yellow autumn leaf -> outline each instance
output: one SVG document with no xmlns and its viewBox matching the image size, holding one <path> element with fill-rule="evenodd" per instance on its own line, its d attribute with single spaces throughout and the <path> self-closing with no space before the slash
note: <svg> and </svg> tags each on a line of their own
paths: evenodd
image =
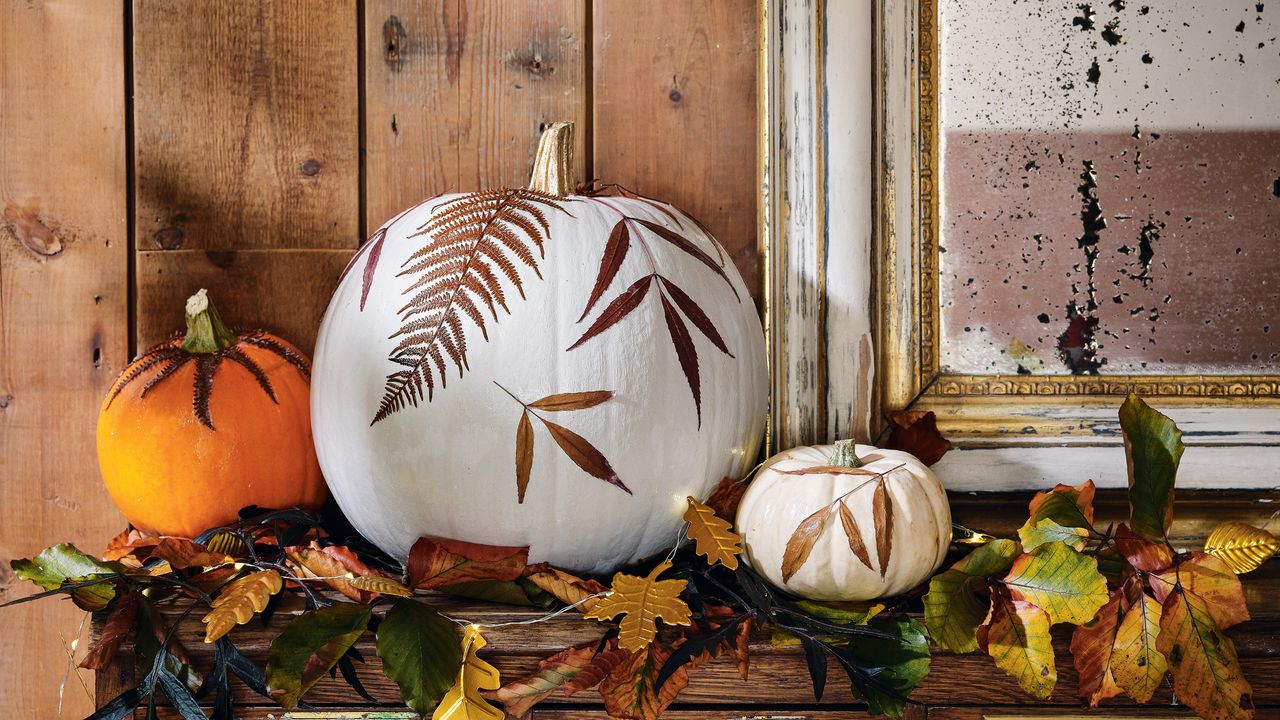
<svg viewBox="0 0 1280 720">
<path fill-rule="evenodd" d="M 225 635 L 237 625 L 247 623 L 254 615 L 265 608 L 271 596 L 279 592 L 283 585 L 281 577 L 275 570 L 263 570 L 246 576 L 232 582 L 212 601 L 212 610 L 202 619 L 206 626 L 205 643 L 212 643 Z"/>
<path fill-rule="evenodd" d="M 432 720 L 502 720 L 506 717 L 504 711 L 488 703 L 481 694 L 482 690 L 497 690 L 501 684 L 498 670 L 475 654 L 487 644 L 481 633 L 478 625 L 466 625 L 462 646 L 463 650 L 463 660 L 454 685 L 446 694 L 432 715 Z"/>
<path fill-rule="evenodd" d="M 696 552 L 707 559 L 708 564 L 713 565 L 718 562 L 730 570 L 736 570 L 739 563 L 738 555 L 742 552 L 742 538 L 734 532 L 730 523 L 716 515 L 714 510 L 690 496 L 687 497 L 688 507 L 682 518 L 689 524 L 688 535 L 694 541 Z"/>
<path fill-rule="evenodd" d="M 620 573 L 614 575 L 611 593 L 599 601 L 584 617 L 605 621 L 620 615 L 625 615 L 619 625 L 619 645 L 624 649 L 637 652 L 649 645 L 657 636 L 657 619 L 673 625 L 690 625 L 690 609 L 680 597 L 687 584 L 687 580 L 657 580 L 660 574 L 671 567 L 669 560 L 658 565 L 644 578 Z"/>
<path fill-rule="evenodd" d="M 1219 525 L 1207 538 L 1204 549 L 1208 553 L 1221 559 L 1237 574 L 1243 574 L 1255 570 L 1264 562 L 1280 551 L 1280 539 L 1266 530 L 1239 522 L 1229 521 Z"/>
</svg>

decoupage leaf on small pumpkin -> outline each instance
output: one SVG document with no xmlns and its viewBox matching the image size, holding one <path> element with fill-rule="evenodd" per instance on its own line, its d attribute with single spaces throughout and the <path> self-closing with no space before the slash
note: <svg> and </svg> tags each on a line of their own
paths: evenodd
<svg viewBox="0 0 1280 720">
<path fill-rule="evenodd" d="M 418 589 L 432 589 L 464 582 L 483 580 L 514 580 L 520 577 L 528 561 L 528 548 L 484 545 L 440 538 L 424 538 L 415 542 L 410 551 L 407 564 L 408 585 Z"/>
<path fill-rule="evenodd" d="M 834 512 L 834 505 L 826 505 L 805 518 L 792 533 L 785 547 L 781 566 L 784 582 L 788 581 L 804 565 L 811 553 L 818 539 L 823 533 Z"/>
<path fill-rule="evenodd" d="M 927 466 L 935 465 L 953 446 L 938 430 L 936 416 L 933 411 L 902 410 L 885 413 L 885 417 L 890 427 L 890 435 L 885 445 L 886 449 L 898 450 L 910 453 Z"/>
<path fill-rule="evenodd" d="M 1172 588 L 1163 601 L 1156 647 L 1167 659 L 1177 698 L 1205 720 L 1247 720 L 1255 715 L 1251 686 L 1242 674 L 1234 645 L 1217 625 L 1209 603 L 1179 586 Z"/>
<path fill-rule="evenodd" d="M 1070 649 L 1078 676 L 1078 694 L 1087 701 L 1090 707 L 1097 707 L 1102 700 L 1116 696 L 1123 691 L 1116 683 L 1112 669 L 1112 657 L 1115 647 L 1121 608 L 1124 601 L 1124 588 L 1119 588 L 1113 591 L 1110 599 L 1091 621 L 1076 627 L 1071 638 Z"/>
<path fill-rule="evenodd" d="M 134 630 L 141 594 L 131 591 L 121 595 L 108 615 L 87 653 L 79 664 L 79 668 L 97 671 L 106 669 L 115 655 L 121 643 Z"/>
<path fill-rule="evenodd" d="M 585 617 L 604 621 L 608 621 L 619 615 L 624 615 L 619 624 L 619 645 L 624 649 L 639 652 L 654 641 L 657 634 L 657 619 L 671 625 L 690 625 L 691 617 L 689 607 L 681 597 L 688 581 L 681 579 L 658 580 L 659 576 L 672 565 L 669 561 L 658 564 L 645 578 L 618 572 L 613 578 L 611 592 L 586 613 Z"/>
<path fill-rule="evenodd" d="M 706 558 L 708 565 L 721 564 L 729 570 L 735 570 L 739 563 L 738 555 L 742 552 L 742 538 L 733 531 L 731 523 L 717 516 L 712 508 L 697 501 L 691 496 L 687 496 L 688 508 L 682 517 L 688 524 L 687 534 L 694 542 L 696 552 Z"/>
<path fill-rule="evenodd" d="M 1118 625 L 1110 665 L 1115 682 L 1130 697 L 1141 704 L 1149 701 L 1162 682 L 1167 672 L 1167 661 L 1156 647 L 1162 609 L 1160 603 L 1145 593 L 1140 593 L 1136 600 L 1123 609 L 1123 618 Z"/>
<path fill-rule="evenodd" d="M 540 661 L 538 670 L 529 677 L 507 683 L 495 691 L 483 693 L 486 697 L 502 704 L 508 716 L 517 718 L 526 716 L 533 707 L 580 674 L 596 658 L 598 642 L 593 642 L 566 649 Z"/>
<path fill-rule="evenodd" d="M 1094 558 L 1080 553 L 1059 542 L 1051 542 L 1017 558 L 1003 582 L 1014 600 L 1024 600 L 1044 610 L 1054 623 L 1066 622 L 1078 625 L 1088 622 L 1109 599 L 1105 578 L 1097 571 L 1097 562 Z"/>
<path fill-rule="evenodd" d="M 863 563 L 868 569 L 874 569 L 866 546 L 861 536 L 861 529 L 843 499 L 837 502 L 838 513 L 851 551 L 857 559 Z"/>
<path fill-rule="evenodd" d="M 656 720 L 688 684 L 690 667 L 695 663 L 685 663 L 675 670 L 660 688 L 657 684 L 657 676 L 674 649 L 661 643 L 652 643 L 634 652 L 604 677 L 598 686 L 607 713 L 614 718 L 637 720 Z"/>
<path fill-rule="evenodd" d="M 962 653 L 972 652 L 978 648 L 976 632 L 990 611 L 990 600 L 977 592 L 987 587 L 988 579 L 1006 573 L 1019 553 L 1017 543 L 1007 539 L 997 539 L 985 545 L 979 546 L 944 572 L 937 574 L 931 579 L 928 593 L 924 596 L 925 621 L 931 637 L 938 646 L 951 652 Z"/>
<path fill-rule="evenodd" d="M 588 612 L 599 602 L 599 598 L 587 600 L 590 596 L 605 592 L 607 588 L 594 579 L 583 579 L 561 570 L 549 567 L 527 575 L 524 577 L 541 589 L 567 605 L 575 605 L 582 612 Z"/>
<path fill-rule="evenodd" d="M 423 716 L 432 711 L 453 685 L 462 662 L 462 652 L 456 625 L 427 604 L 407 598 L 395 601 L 376 630 L 376 652 L 382 661 L 384 674 L 399 686 L 402 702 Z"/>
<path fill-rule="evenodd" d="M 737 508 L 748 486 L 745 482 L 737 481 L 726 477 L 722 478 L 705 502 L 719 517 L 730 519 L 736 518 Z"/>
<path fill-rule="evenodd" d="M 453 687 L 447 692 L 432 716 L 432 720 L 504 720 L 504 712 L 487 701 L 480 691 L 498 690 L 501 685 L 499 671 L 476 654 L 487 644 L 477 625 L 466 626 L 462 643 L 462 662 Z"/>
<path fill-rule="evenodd" d="M 886 485 L 886 477 L 882 474 L 877 482 L 874 490 L 872 503 L 879 571 L 882 578 L 885 576 L 892 549 L 893 525 L 894 511 L 892 501 L 888 493 Z"/>
<path fill-rule="evenodd" d="M 1229 521 L 1221 524 L 1212 531 L 1205 543 L 1204 551 L 1223 560 L 1236 574 L 1243 574 L 1255 570 L 1264 562 L 1280 551 L 1280 539 L 1265 529 L 1239 522 Z"/>
<path fill-rule="evenodd" d="M 279 592 L 283 586 L 282 577 L 274 570 L 267 569 L 258 571 L 233 581 L 224 588 L 212 602 L 212 609 L 203 617 L 203 622 L 206 626 L 205 643 L 212 643 L 223 636 L 237 625 L 249 622 L 256 613 L 265 609 L 271 596 Z"/>
<path fill-rule="evenodd" d="M 1153 542 L 1136 534 L 1123 522 L 1116 527 L 1113 537 L 1114 547 L 1136 569 L 1150 573 L 1163 571 L 1173 564 L 1173 552 L 1166 542 Z"/>
<path fill-rule="evenodd" d="M 1024 691 L 1041 700 L 1049 699 L 1056 684 L 1057 674 L 1050 632 L 1050 617 L 1042 609 L 1028 602 L 1012 598 L 1009 593 L 1000 588 L 994 588 L 990 613 L 977 632 L 977 644 L 994 659 L 996 665 L 1016 680 Z"/>
<path fill-rule="evenodd" d="M 1185 591 L 1202 599 L 1218 627 L 1225 629 L 1250 619 L 1242 586 L 1238 578 L 1224 561 L 1206 553 L 1194 551 L 1174 566 L 1151 576 L 1149 582 L 1155 598 L 1163 603 L 1168 595 L 1180 584 Z"/>
<path fill-rule="evenodd" d="M 1130 527 L 1139 535 L 1153 542 L 1165 540 L 1172 519 L 1174 488 L 1178 466 L 1184 449 L 1181 432 L 1171 419 L 1151 407 L 1135 394 L 1130 394 L 1120 408 L 1119 417 L 1124 439 L 1129 481 Z"/>
<path fill-rule="evenodd" d="M 266 670 L 266 675 L 271 697 L 285 708 L 295 707 L 308 690 L 333 668 L 367 628 L 372 612 L 371 608 L 357 604 L 341 602 L 306 612 L 292 620 L 271 643 Z"/>
</svg>

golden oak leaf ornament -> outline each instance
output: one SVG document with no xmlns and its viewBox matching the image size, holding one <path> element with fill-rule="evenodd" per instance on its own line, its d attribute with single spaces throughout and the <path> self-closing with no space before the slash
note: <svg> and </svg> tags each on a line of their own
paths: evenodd
<svg viewBox="0 0 1280 720">
<path fill-rule="evenodd" d="M 688 524 L 688 535 L 694 541 L 696 552 L 707 559 L 708 564 L 713 565 L 718 562 L 731 571 L 737 569 L 739 563 L 738 556 L 742 551 L 742 538 L 733 531 L 730 523 L 716 515 L 712 508 L 699 502 L 691 496 L 687 497 L 688 507 L 683 517 Z"/>
<path fill-rule="evenodd" d="M 1208 553 L 1221 559 L 1237 574 L 1243 574 L 1255 570 L 1264 562 L 1280 551 L 1280 539 L 1266 530 L 1240 522 L 1228 521 L 1219 525 L 1206 540 L 1204 549 Z"/>
<path fill-rule="evenodd" d="M 498 670 L 475 654 L 487 644 L 481 633 L 479 625 L 471 624 L 466 626 L 462 643 L 463 659 L 455 684 L 446 694 L 432 715 L 432 720 L 504 720 L 504 711 L 488 703 L 481 695 L 480 690 L 497 690 L 501 684 Z"/>
<path fill-rule="evenodd" d="M 687 584 L 686 580 L 657 580 L 659 576 L 673 565 L 667 561 L 658 565 L 644 578 L 619 572 L 613 577 L 611 593 L 599 601 L 584 617 L 605 621 L 624 614 L 619 626 L 618 644 L 624 649 L 637 652 L 649 645 L 657 635 L 657 619 L 672 625 L 690 625 L 690 609 L 680 597 Z"/>
<path fill-rule="evenodd" d="M 281 576 L 274 570 L 262 570 L 236 580 L 228 585 L 212 602 L 212 610 L 202 619 L 206 626 L 205 643 L 213 643 L 226 634 L 237 625 L 249 622 L 256 613 L 265 609 L 271 596 L 281 591 L 283 584 Z"/>
</svg>

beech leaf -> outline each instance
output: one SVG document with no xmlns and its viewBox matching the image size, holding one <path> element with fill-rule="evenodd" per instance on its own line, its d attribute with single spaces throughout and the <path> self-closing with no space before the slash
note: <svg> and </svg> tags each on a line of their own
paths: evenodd
<svg viewBox="0 0 1280 720">
<path fill-rule="evenodd" d="M 673 672 L 659 688 L 657 684 L 657 676 L 673 650 L 663 645 L 655 643 L 633 652 L 609 672 L 598 685 L 607 713 L 614 718 L 628 718 L 632 720 L 656 720 L 686 686 L 689 681 L 688 671 L 693 663 L 684 664 Z"/>
<path fill-rule="evenodd" d="M 480 691 L 500 689 L 501 684 L 498 670 L 475 654 L 487 644 L 476 624 L 466 626 L 462 643 L 462 661 L 453 687 L 447 692 L 432 716 L 432 720 L 504 720 L 505 713 L 485 700 Z"/>
<path fill-rule="evenodd" d="M 249 622 L 255 614 L 265 609 L 271 596 L 279 592 L 283 586 L 281 576 L 274 570 L 267 569 L 258 571 L 234 581 L 227 585 L 212 602 L 212 609 L 203 617 L 203 622 L 206 626 L 205 643 L 212 643 L 225 635 L 237 625 Z"/>
<path fill-rule="evenodd" d="M 361 603 L 368 603 L 373 599 L 373 593 L 354 584 L 357 573 L 377 574 L 347 550 L 348 557 L 341 557 L 335 547 L 322 548 L 314 542 L 310 547 L 294 547 L 286 549 L 286 554 L 296 567 L 300 578 L 331 578 L 322 581 L 327 585 L 352 600 Z"/>
<path fill-rule="evenodd" d="M 1113 539 L 1117 551 L 1124 555 L 1128 562 L 1139 570 L 1150 573 L 1160 572 L 1170 567 L 1173 563 L 1173 552 L 1164 541 L 1152 542 L 1134 533 L 1124 522 L 1117 526 Z"/>
<path fill-rule="evenodd" d="M 1111 598 L 1091 621 L 1076 627 L 1071 639 L 1070 650 L 1078 675 L 1078 694 L 1088 702 L 1090 707 L 1097 707 L 1100 701 L 1120 694 L 1123 690 L 1116 684 L 1112 669 L 1112 658 L 1115 645 L 1123 600 L 1123 589 L 1118 589 L 1112 593 Z"/>
<path fill-rule="evenodd" d="M 688 496 L 687 500 L 688 508 L 682 518 L 689 524 L 688 535 L 695 543 L 695 551 L 706 558 L 708 565 L 721 564 L 729 570 L 737 569 L 739 562 L 738 556 L 742 551 L 742 538 L 733 531 L 731 523 L 717 516 L 711 508 Z"/>
<path fill-rule="evenodd" d="M 1139 535 L 1151 541 L 1163 541 L 1171 524 L 1176 473 L 1184 448 L 1181 432 L 1171 419 L 1152 408 L 1135 394 L 1130 394 L 1120 408 L 1119 415 L 1125 445 L 1129 482 L 1130 526 Z"/>
<path fill-rule="evenodd" d="M 508 683 L 488 696 L 502 704 L 508 716 L 517 718 L 526 716 L 535 705 L 576 677 L 596 658 L 597 641 L 566 649 L 540 661 L 537 672 L 526 678 Z"/>
<path fill-rule="evenodd" d="M 427 604 L 410 599 L 402 599 L 395 602 L 377 628 L 376 649 L 385 673 L 400 689 L 402 702 L 423 716 L 432 711 L 453 685 L 462 662 L 462 654 L 456 625 Z"/>
<path fill-rule="evenodd" d="M 851 551 L 868 569 L 874 569 L 866 546 L 861 536 L 861 531 L 854 518 L 844 501 L 840 500 L 837 504 L 839 516 Z"/>
<path fill-rule="evenodd" d="M 738 481 L 725 477 L 720 481 L 707 499 L 705 504 L 713 509 L 718 516 L 728 519 L 736 518 L 737 510 L 743 495 L 748 487 L 747 483 Z"/>
<path fill-rule="evenodd" d="M 292 620 L 271 643 L 266 669 L 266 675 L 271 697 L 285 708 L 295 707 L 305 693 L 336 665 L 366 629 L 372 612 L 368 606 L 351 603 L 336 603 L 329 606 L 306 612 Z"/>
<path fill-rule="evenodd" d="M 792 533 L 785 548 L 781 567 L 784 583 L 788 581 L 802 567 L 809 557 L 816 542 L 823 532 L 833 513 L 833 507 L 829 505 L 821 508 L 804 519 Z"/>
<path fill-rule="evenodd" d="M 1044 610 L 1054 623 L 1066 622 L 1078 625 L 1088 622 L 1109 599 L 1105 578 L 1098 572 L 1096 559 L 1082 554 L 1059 542 L 1051 542 L 1017 558 L 1003 581 L 1014 600 L 1024 600 Z"/>
<path fill-rule="evenodd" d="M 1208 602 L 1176 585 L 1163 601 L 1156 647 L 1167 660 L 1177 698 L 1205 720 L 1246 720 L 1254 716 L 1252 688 L 1242 675 L 1234 645 L 1216 624 Z"/>
<path fill-rule="evenodd" d="M 174 537 L 163 537 L 154 547 L 151 552 L 151 557 L 168 561 L 171 567 L 178 569 L 215 566 L 235 560 L 226 554 L 212 551 L 205 546 L 184 538 Z"/>
<path fill-rule="evenodd" d="M 71 544 L 60 544 L 44 549 L 32 559 L 16 559 L 9 562 L 16 576 L 34 583 L 46 591 L 57 590 L 65 583 L 89 581 L 96 576 L 112 576 L 124 570 L 118 563 L 104 563 L 84 554 Z M 81 586 L 67 591 L 77 606 L 86 611 L 97 611 L 105 608 L 116 596 L 116 587 L 114 582 L 104 578 L 103 582 Z"/>
<path fill-rule="evenodd" d="M 141 597 L 138 592 L 128 592 L 121 595 L 108 615 L 89 650 L 78 666 L 83 669 L 98 671 L 106 669 L 110 664 L 123 640 L 133 631 Z"/>
<path fill-rule="evenodd" d="M 1088 480 L 1077 486 L 1059 484 L 1049 491 L 1038 492 L 1029 504 L 1029 518 L 1024 527 L 1033 527 L 1043 520 L 1050 520 L 1061 526 L 1071 528 L 1092 528 L 1094 513 L 1093 503 L 1096 491 L 1093 480 Z"/>
<path fill-rule="evenodd" d="M 1167 672 L 1166 659 L 1156 647 L 1161 615 L 1161 604 L 1144 593 L 1126 609 L 1117 629 L 1110 665 L 1115 681 L 1131 698 L 1140 703 L 1148 702 L 1162 682 Z"/>
<path fill-rule="evenodd" d="M 924 596 L 925 621 L 931 637 L 942 649 L 957 653 L 967 653 L 978 649 L 976 631 L 989 613 L 990 601 L 978 594 L 977 589 L 987 586 L 987 578 L 1006 574 L 1019 552 L 1017 544 L 1009 539 L 998 539 L 974 549 L 971 553 L 931 579 L 928 593 Z"/>
<path fill-rule="evenodd" d="M 1173 567 L 1151 576 L 1150 586 L 1156 599 L 1163 602 L 1178 584 L 1187 592 L 1203 600 L 1217 627 L 1225 629 L 1250 619 L 1242 586 L 1238 578 L 1223 560 L 1202 552 L 1193 552 Z"/>
<path fill-rule="evenodd" d="M 616 647 L 616 640 L 608 648 L 597 654 L 591 662 L 583 668 L 581 672 L 563 686 L 563 695 L 570 696 L 578 692 L 595 687 L 617 667 L 623 663 L 628 662 L 634 657 L 634 653 Z"/>
<path fill-rule="evenodd" d="M 995 660 L 995 664 L 1016 680 L 1025 692 L 1041 700 L 1049 699 L 1056 684 L 1057 678 L 1054 654 L 1050 634 L 1050 617 L 1044 610 L 1026 601 L 1014 599 L 1006 592 L 996 589 L 993 593 L 990 613 L 977 633 L 978 644 Z"/>
<path fill-rule="evenodd" d="M 880 575 L 884 577 L 886 573 L 892 549 L 893 521 L 893 505 L 887 490 L 885 477 L 882 475 L 877 482 L 873 495 L 873 514 L 876 537 L 877 557 Z"/>
<path fill-rule="evenodd" d="M 1021 527 L 1018 532 L 1019 538 L 1024 549 L 1028 552 L 1046 543 L 1053 542 L 1061 542 L 1075 550 L 1080 551 L 1086 547 L 1087 543 L 1088 530 L 1080 527 L 1064 527 L 1053 520 L 1047 518 L 1036 522 L 1033 526 L 1029 523 Z"/>
<path fill-rule="evenodd" d="M 885 417 L 890 426 L 890 434 L 885 447 L 910 453 L 927 466 L 931 466 L 940 460 L 952 447 L 951 442 L 944 438 L 937 427 L 936 417 L 933 411 L 902 410 L 886 413 Z"/>
<path fill-rule="evenodd" d="M 604 592 L 607 588 L 594 579 L 583 579 L 561 570 L 548 567 L 547 569 L 529 574 L 525 578 L 539 588 L 567 605 L 581 604 L 576 606 L 579 611 L 584 613 L 590 610 L 599 602 L 599 598 L 585 601 L 588 597 Z"/>
<path fill-rule="evenodd" d="M 514 580 L 521 576 L 528 559 L 528 548 L 483 545 L 439 538 L 421 538 L 411 547 L 407 565 L 407 574 L 410 586 L 419 589 L 433 589 L 458 583 L 481 580 Z"/>
<path fill-rule="evenodd" d="M 671 562 L 663 562 L 656 566 L 647 576 L 643 578 L 619 572 L 613 578 L 611 592 L 586 613 L 585 617 L 605 621 L 620 615 L 624 616 L 619 625 L 619 645 L 624 649 L 638 652 L 650 645 L 657 636 L 656 621 L 660 619 L 669 625 L 689 625 L 691 620 L 690 610 L 681 596 L 687 584 L 685 579 L 658 580 L 660 574 L 671 567 Z"/>
</svg>

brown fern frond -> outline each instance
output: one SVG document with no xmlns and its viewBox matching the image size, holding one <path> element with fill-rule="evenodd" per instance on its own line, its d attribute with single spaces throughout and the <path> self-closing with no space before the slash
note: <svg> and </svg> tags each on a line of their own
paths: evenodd
<svg viewBox="0 0 1280 720">
<path fill-rule="evenodd" d="M 544 243 L 551 229 L 546 214 L 554 209 L 569 214 L 562 206 L 564 199 L 529 190 L 503 189 L 469 194 L 443 202 L 433 208 L 433 217 L 409 237 L 428 236 L 432 241 L 411 254 L 404 262 L 398 275 L 413 278 L 403 293 L 405 304 L 399 309 L 400 328 L 388 337 L 396 342 L 387 359 L 405 368 L 388 373 L 384 394 L 371 425 L 408 406 L 431 400 L 437 383 L 444 389 L 448 366 L 453 365 L 461 377 L 469 368 L 464 317 L 489 340 L 483 309 L 487 308 L 494 324 L 499 320 L 498 307 L 509 313 L 503 286 L 503 277 L 524 297 L 522 265 L 541 279 L 538 261 L 545 256 Z"/>
<path fill-rule="evenodd" d="M 195 357 L 196 367 L 195 380 L 193 390 L 193 408 L 199 421 L 211 430 L 215 429 L 210 415 L 210 400 L 213 387 L 213 378 L 222 358 L 221 352 L 211 354 L 201 354 Z"/>
<path fill-rule="evenodd" d="M 146 354 L 120 378 L 110 392 L 106 405 L 109 408 L 114 400 L 123 389 L 139 377 L 143 373 L 164 361 L 182 357 L 186 353 L 180 347 L 176 347 L 170 344 L 166 344 L 152 349 Z"/>
<path fill-rule="evenodd" d="M 274 403 L 279 404 L 269 379 L 259 365 L 236 346 L 230 346 L 223 351 L 223 356 L 242 366 L 252 375 L 259 386 Z"/>
<path fill-rule="evenodd" d="M 240 335 L 239 341 L 246 343 L 268 350 L 285 360 L 309 380 L 311 372 L 310 364 L 306 357 L 297 351 L 259 330 Z"/>
<path fill-rule="evenodd" d="M 173 358 L 169 363 L 143 385 L 140 396 L 145 397 L 151 390 L 170 376 L 192 359 L 192 356 L 188 354 L 183 354 L 178 357 Z"/>
</svg>

